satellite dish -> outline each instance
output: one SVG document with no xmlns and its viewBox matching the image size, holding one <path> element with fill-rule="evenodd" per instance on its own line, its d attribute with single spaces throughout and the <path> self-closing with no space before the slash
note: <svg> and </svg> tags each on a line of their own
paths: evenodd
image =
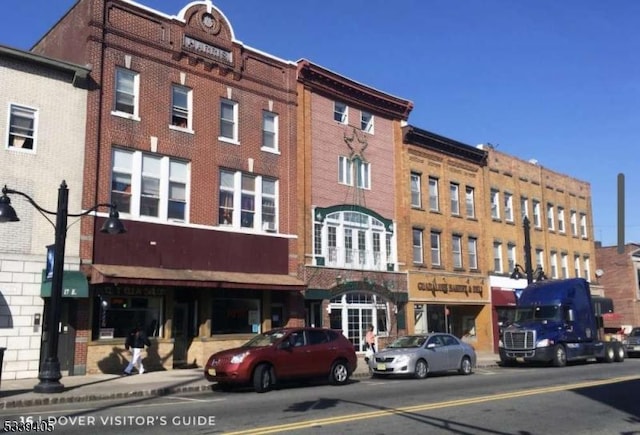
<svg viewBox="0 0 640 435">
<path fill-rule="evenodd" d="M 601 269 L 597 269 L 595 272 L 596 277 L 600 278 L 600 277 L 604 275 L 604 271 Z"/>
</svg>

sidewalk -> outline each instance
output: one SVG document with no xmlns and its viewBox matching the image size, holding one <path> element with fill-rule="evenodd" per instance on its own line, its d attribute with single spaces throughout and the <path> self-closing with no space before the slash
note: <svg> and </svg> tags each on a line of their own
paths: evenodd
<svg viewBox="0 0 640 435">
<path fill-rule="evenodd" d="M 205 380 L 202 367 L 195 369 L 179 369 L 164 371 L 148 372 L 143 375 L 124 376 L 107 374 L 62 377 L 61 382 L 65 388 L 64 392 L 51 394 L 33 393 L 33 387 L 38 383 L 38 379 L 0 380 L 0 409 L 8 409 L 99 400 L 139 397 L 164 396 L 184 392 L 210 391 L 212 384 Z M 497 366 L 498 356 L 492 353 L 478 353 L 477 368 Z M 370 376 L 363 356 L 359 356 L 358 366 L 352 377 L 354 379 L 366 379 Z"/>
</svg>

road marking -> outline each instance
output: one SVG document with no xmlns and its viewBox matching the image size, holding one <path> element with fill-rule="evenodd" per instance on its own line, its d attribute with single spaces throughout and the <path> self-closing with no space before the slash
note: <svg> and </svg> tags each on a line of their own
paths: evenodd
<svg viewBox="0 0 640 435">
<path fill-rule="evenodd" d="M 227 432 L 226 435 L 239 435 L 266 434 L 303 429 L 309 429 L 321 425 L 337 424 L 373 418 L 404 414 L 450 407 L 480 403 L 549 393 L 616 383 L 640 379 L 639 375 L 634 375 L 603 380 L 582 382 L 574 384 L 555 386 L 497 394 L 493 395 L 453 400 L 444 402 L 432 403 L 396 408 L 352 414 L 342 416 L 311 420 L 274 426 L 269 426 L 242 431 Z"/>
<path fill-rule="evenodd" d="M 199 402 L 204 402 L 217 401 L 226 400 L 224 399 L 209 399 L 211 400 L 203 399 L 198 399 L 186 397 L 172 396 L 163 396 L 170 399 L 176 399 L 188 401 Z"/>
</svg>

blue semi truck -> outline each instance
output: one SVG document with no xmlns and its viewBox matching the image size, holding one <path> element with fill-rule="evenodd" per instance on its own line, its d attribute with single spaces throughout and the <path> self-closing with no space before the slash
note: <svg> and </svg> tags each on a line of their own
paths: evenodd
<svg viewBox="0 0 640 435">
<path fill-rule="evenodd" d="M 548 280 L 536 282 L 523 289 L 517 300 L 517 304 L 512 323 L 503 329 L 499 342 L 500 359 L 503 365 L 532 362 L 549 363 L 557 367 L 565 366 L 567 362 L 572 361 L 595 359 L 599 362 L 623 362 L 625 357 L 625 350 L 621 342 L 604 339 L 602 331 L 602 317 L 592 299 L 589 284 L 585 279 L 579 278 L 558 280 Z"/>
</svg>

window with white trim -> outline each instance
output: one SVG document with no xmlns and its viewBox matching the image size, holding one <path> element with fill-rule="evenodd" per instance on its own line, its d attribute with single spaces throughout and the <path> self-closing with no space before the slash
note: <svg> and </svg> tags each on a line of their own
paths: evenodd
<svg viewBox="0 0 640 435">
<path fill-rule="evenodd" d="M 474 237 L 468 237 L 468 252 L 469 270 L 478 270 L 477 251 L 477 246 L 478 240 Z"/>
<path fill-rule="evenodd" d="M 493 247 L 494 270 L 494 272 L 499 273 L 503 272 L 502 263 L 502 243 L 494 240 Z"/>
<path fill-rule="evenodd" d="M 371 113 L 363 111 L 361 113 L 361 130 L 367 133 L 374 134 L 374 117 Z"/>
<path fill-rule="evenodd" d="M 565 215 L 564 208 L 559 206 L 557 209 L 558 213 L 558 230 L 561 234 L 565 232 Z"/>
<path fill-rule="evenodd" d="M 139 113 L 139 74 L 128 69 L 122 68 L 116 68 L 115 87 L 114 112 L 117 114 L 123 114 L 127 116 L 138 117 Z"/>
<path fill-rule="evenodd" d="M 581 276 L 581 266 L 580 255 L 575 255 L 574 258 L 574 273 L 576 278 L 582 277 Z"/>
<path fill-rule="evenodd" d="M 223 226 L 227 226 L 237 229 L 246 229 L 262 231 L 277 231 L 278 223 L 278 183 L 276 179 L 235 171 L 222 169 L 220 173 L 219 212 L 218 223 Z"/>
<path fill-rule="evenodd" d="M 421 175 L 416 173 L 411 172 L 411 206 L 415 208 L 422 208 L 421 199 Z"/>
<path fill-rule="evenodd" d="M 419 229 L 414 228 L 412 232 L 413 236 L 413 263 L 418 264 L 423 264 L 423 231 Z"/>
<path fill-rule="evenodd" d="M 475 218 L 475 201 L 474 194 L 475 196 L 474 188 L 470 186 L 467 186 L 465 192 L 466 217 L 471 218 Z"/>
<path fill-rule="evenodd" d="M 184 86 L 173 84 L 172 87 L 172 107 L 171 126 L 181 129 L 190 130 L 192 129 L 192 90 Z"/>
<path fill-rule="evenodd" d="M 9 121 L 7 148 L 11 149 L 30 150 L 35 150 L 35 144 L 37 125 L 37 110 L 29 107 L 10 104 L 9 111 Z"/>
<path fill-rule="evenodd" d="M 521 196 L 520 201 L 521 218 L 524 220 L 524 218 L 529 216 L 528 205 L 528 198 L 526 197 Z"/>
<path fill-rule="evenodd" d="M 219 139 L 236 143 L 239 141 L 238 136 L 238 103 L 227 99 L 222 99 L 220 103 L 220 126 Z"/>
<path fill-rule="evenodd" d="M 536 268 L 540 267 L 538 268 L 544 269 L 544 251 L 541 249 L 536 249 L 535 252 Z"/>
<path fill-rule="evenodd" d="M 350 158 L 343 156 L 339 156 L 339 168 L 338 172 L 339 178 L 339 183 L 342 184 L 353 186 L 353 162 Z"/>
<path fill-rule="evenodd" d="M 438 179 L 433 177 L 429 177 L 429 206 L 431 211 L 439 211 L 439 200 L 438 183 Z"/>
<path fill-rule="evenodd" d="M 561 253 L 561 276 L 564 280 L 568 278 L 568 255 L 565 253 Z"/>
<path fill-rule="evenodd" d="M 454 234 L 452 237 L 452 249 L 453 267 L 460 270 L 463 266 L 462 249 L 462 236 Z"/>
<path fill-rule="evenodd" d="M 586 239 L 587 237 L 587 229 L 586 214 L 582 213 L 580 213 L 580 234 L 582 238 Z"/>
<path fill-rule="evenodd" d="M 110 202 L 116 205 L 119 212 L 127 214 L 134 218 L 153 219 L 164 221 L 188 222 L 188 197 L 190 178 L 190 166 L 187 162 L 165 156 L 148 154 L 137 151 L 114 149 L 112 161 L 111 190 L 111 198 Z"/>
<path fill-rule="evenodd" d="M 262 130 L 262 148 L 266 150 L 273 151 L 278 151 L 279 147 L 278 142 L 279 119 L 277 114 L 272 112 L 267 111 L 263 111 Z"/>
<path fill-rule="evenodd" d="M 440 238 L 441 236 L 439 232 L 431 231 L 430 236 L 431 261 L 432 266 L 441 266 L 441 247 Z"/>
<path fill-rule="evenodd" d="M 357 171 L 356 177 L 357 183 L 357 187 L 361 189 L 370 189 L 371 185 L 370 163 L 362 160 L 356 157 L 354 167 Z"/>
<path fill-rule="evenodd" d="M 572 236 L 578 237 L 577 217 L 577 214 L 575 210 L 571 210 L 570 215 L 570 220 L 571 230 Z"/>
<path fill-rule="evenodd" d="M 507 246 L 507 272 L 516 270 L 515 269 L 516 261 L 516 246 L 512 243 L 508 243 Z"/>
<path fill-rule="evenodd" d="M 513 197 L 512 193 L 504 192 L 504 209 L 505 221 L 509 222 L 513 222 L 514 218 L 513 213 Z"/>
<path fill-rule="evenodd" d="M 556 279 L 558 279 L 558 271 L 557 256 L 557 252 L 551 250 L 550 257 L 551 278 Z"/>
<path fill-rule="evenodd" d="M 351 159 L 344 156 L 339 156 L 339 166 L 338 173 L 339 183 L 351 186 L 354 186 L 354 179 L 355 179 L 357 187 L 361 189 L 370 189 L 371 183 L 370 163 L 364 161 L 359 158 Z"/>
<path fill-rule="evenodd" d="M 553 204 L 549 203 L 547 205 L 547 222 L 548 230 L 553 231 L 555 230 L 554 217 L 554 208 Z"/>
<path fill-rule="evenodd" d="M 491 215 L 492 219 L 499 219 L 500 217 L 500 210 L 499 191 L 495 189 L 491 189 L 490 193 L 491 211 Z"/>
<path fill-rule="evenodd" d="M 533 200 L 533 223 L 535 228 L 541 228 L 542 224 L 541 225 L 542 220 L 541 215 L 541 206 L 540 201 L 536 200 Z"/>
<path fill-rule="evenodd" d="M 334 120 L 342 124 L 347 124 L 348 122 L 348 109 L 347 105 L 341 102 L 335 101 L 334 104 Z"/>
<path fill-rule="evenodd" d="M 450 183 L 450 198 L 451 214 L 456 216 L 460 214 L 459 188 L 459 185 L 456 183 Z"/>
<path fill-rule="evenodd" d="M 584 258 L 583 256 L 584 275 L 583 277 L 588 281 L 590 282 L 591 280 L 590 267 L 590 258 L 586 256 Z"/>
</svg>

